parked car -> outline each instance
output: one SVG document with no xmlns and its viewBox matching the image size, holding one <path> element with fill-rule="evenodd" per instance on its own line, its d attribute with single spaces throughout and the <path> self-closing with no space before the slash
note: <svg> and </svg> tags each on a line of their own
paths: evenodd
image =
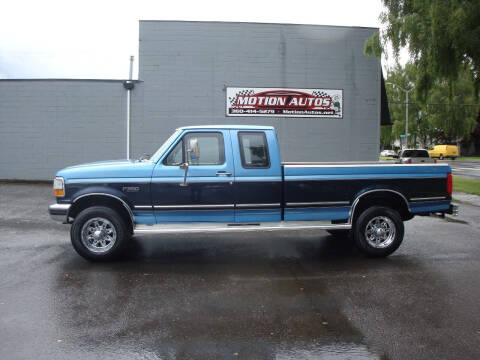
<svg viewBox="0 0 480 360">
<path fill-rule="evenodd" d="M 429 152 L 425 149 L 404 149 L 399 153 L 397 162 L 403 164 L 408 164 L 429 163 L 436 163 L 436 161 L 429 156 Z"/>
<path fill-rule="evenodd" d="M 380 156 L 387 157 L 396 157 L 397 154 L 396 153 L 394 150 L 383 150 L 380 154 Z"/>
<path fill-rule="evenodd" d="M 129 160 L 107 161 L 69 167 L 57 172 L 53 185 L 56 202 L 48 207 L 53 218 L 72 225 L 70 233 L 72 245 L 81 256 L 91 260 L 110 260 L 121 254 L 132 235 L 167 233 L 209 233 L 255 231 L 328 230 L 335 236 L 353 236 L 355 243 L 362 252 L 371 256 L 387 256 L 396 250 L 403 240 L 404 228 L 403 222 L 419 215 L 454 213 L 456 209 L 451 205 L 452 183 L 451 169 L 448 164 L 401 165 L 375 162 L 369 163 L 343 163 L 281 162 L 276 133 L 272 126 L 237 126 L 221 125 L 183 127 L 176 130 L 151 158 L 144 160 Z"/>
<path fill-rule="evenodd" d="M 454 145 L 437 145 L 431 150 L 429 150 L 430 157 L 434 158 L 438 158 L 442 160 L 445 158 L 450 158 L 455 161 L 455 158 L 459 156 L 458 146 Z"/>
</svg>

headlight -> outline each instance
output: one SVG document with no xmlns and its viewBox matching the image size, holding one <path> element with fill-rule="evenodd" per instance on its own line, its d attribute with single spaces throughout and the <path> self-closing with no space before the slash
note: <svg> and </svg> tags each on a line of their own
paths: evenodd
<svg viewBox="0 0 480 360">
<path fill-rule="evenodd" d="M 56 177 L 53 182 L 53 194 L 58 197 L 62 197 L 65 195 L 64 180 L 62 177 Z"/>
</svg>

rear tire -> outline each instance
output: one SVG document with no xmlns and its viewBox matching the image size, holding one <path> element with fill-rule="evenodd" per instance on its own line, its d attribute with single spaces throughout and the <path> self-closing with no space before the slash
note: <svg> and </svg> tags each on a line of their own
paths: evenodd
<svg viewBox="0 0 480 360">
<path fill-rule="evenodd" d="M 72 245 L 79 255 L 90 261 L 110 261 L 116 259 L 122 253 L 129 238 L 129 233 L 125 224 L 121 216 L 114 210 L 110 208 L 101 206 L 95 206 L 84 209 L 77 215 L 72 225 L 70 233 Z"/>
<path fill-rule="evenodd" d="M 368 256 L 377 257 L 385 257 L 391 254 L 399 247 L 403 240 L 404 232 L 404 224 L 398 212 L 390 208 L 378 206 L 374 206 L 367 209 L 359 215 L 355 223 L 353 232 L 355 243 L 359 250 Z"/>
</svg>

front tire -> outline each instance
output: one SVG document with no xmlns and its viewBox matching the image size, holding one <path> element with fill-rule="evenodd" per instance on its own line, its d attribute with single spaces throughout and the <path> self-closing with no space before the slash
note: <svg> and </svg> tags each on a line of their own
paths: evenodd
<svg viewBox="0 0 480 360">
<path fill-rule="evenodd" d="M 404 232 L 404 225 L 399 213 L 391 208 L 377 206 L 373 206 L 361 213 L 354 225 L 354 237 L 356 245 L 360 251 L 369 256 L 376 257 L 385 257 L 391 254 L 399 247 L 403 240 Z"/>
<path fill-rule="evenodd" d="M 71 228 L 71 241 L 73 246 L 77 253 L 86 259 L 92 261 L 108 261 L 116 259 L 122 252 L 128 240 L 129 235 L 125 224 L 120 215 L 114 210 L 110 208 L 101 206 L 95 206 L 84 209 L 76 217 Z"/>
</svg>

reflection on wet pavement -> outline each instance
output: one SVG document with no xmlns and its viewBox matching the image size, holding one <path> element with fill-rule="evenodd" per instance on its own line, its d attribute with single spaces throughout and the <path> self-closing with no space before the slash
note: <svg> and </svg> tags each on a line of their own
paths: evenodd
<svg viewBox="0 0 480 360">
<path fill-rule="evenodd" d="M 124 262 L 109 264 L 89 264 L 80 259 L 64 263 L 56 279 L 54 292 L 63 299 L 56 311 L 58 326 L 64 329 L 67 338 L 75 337 L 86 348 L 106 345 L 110 348 L 123 348 L 124 341 L 142 344 L 134 347 L 136 351 L 148 353 L 152 358 L 218 358 L 235 357 L 251 359 L 289 359 L 326 357 L 333 359 L 357 358 L 374 359 L 380 358 L 368 350 L 359 332 L 355 330 L 340 310 L 338 301 L 325 288 L 326 279 L 310 278 L 300 261 L 307 247 L 311 257 L 315 248 L 310 240 L 264 239 L 261 246 L 256 238 L 239 239 L 238 235 L 221 239 L 184 237 L 155 239 L 137 238 Z M 132 354 L 123 350 L 115 353 L 115 358 L 129 358 Z M 333 246 L 330 250 L 338 253 L 342 252 L 338 242 L 328 240 Z M 353 256 L 351 246 L 344 243 L 344 256 Z"/>
<path fill-rule="evenodd" d="M 336 239 L 323 232 L 306 232 L 293 236 L 289 234 L 234 234 L 218 236 L 184 236 L 140 237 L 133 240 L 125 258 L 115 263 L 97 264 L 86 262 L 75 253 L 69 242 L 68 227 L 49 222 L 45 209 L 49 192 L 41 187 L 0 185 L 0 202 L 13 205 L 0 210 L 0 359 L 274 359 L 480 359 L 480 276 L 480 256 L 479 229 L 472 222 L 480 213 L 479 208 L 464 206 L 462 212 L 470 224 L 448 222 L 431 218 L 418 218 L 406 223 L 406 238 L 399 250 L 388 259 L 369 259 L 359 254 L 347 239 Z"/>
</svg>

